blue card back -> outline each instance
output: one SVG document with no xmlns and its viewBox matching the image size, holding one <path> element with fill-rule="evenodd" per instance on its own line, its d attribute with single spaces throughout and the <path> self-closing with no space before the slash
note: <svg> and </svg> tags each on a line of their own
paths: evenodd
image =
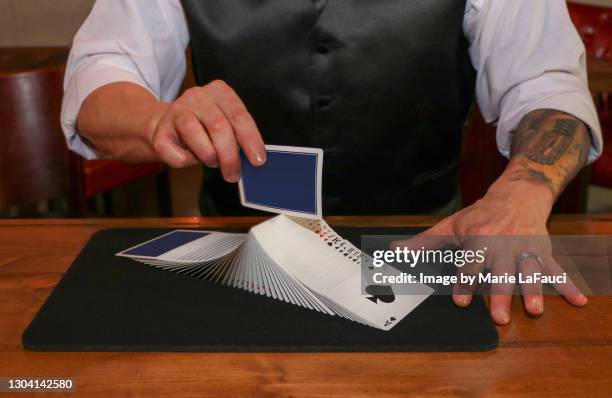
<svg viewBox="0 0 612 398">
<path fill-rule="evenodd" d="M 314 217 L 321 215 L 321 202 L 320 193 L 322 152 L 316 149 L 308 148 L 301 148 L 308 151 L 300 151 L 298 147 L 287 150 L 283 147 L 267 146 L 267 161 L 263 166 L 259 167 L 252 166 L 242 152 L 242 178 L 240 185 L 242 202 L 245 206 L 273 212 Z"/>
<path fill-rule="evenodd" d="M 122 253 L 124 255 L 150 257 L 156 257 L 185 244 L 210 234 L 208 232 L 196 231 L 173 231 L 173 232 L 163 235 L 157 238 L 134 247 Z"/>
</svg>

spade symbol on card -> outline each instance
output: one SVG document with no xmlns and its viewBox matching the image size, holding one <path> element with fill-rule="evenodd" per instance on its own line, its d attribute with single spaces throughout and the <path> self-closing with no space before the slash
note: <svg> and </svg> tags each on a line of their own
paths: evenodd
<svg viewBox="0 0 612 398">
<path fill-rule="evenodd" d="M 389 317 L 391 318 L 385 322 L 384 326 L 386 327 L 390 325 L 397 320 L 396 319 L 396 318 L 392 316 L 393 317 Z"/>
<path fill-rule="evenodd" d="M 395 296 L 391 287 L 389 286 L 369 285 L 365 290 L 367 294 L 371 295 L 371 297 L 365 297 L 369 300 L 376 304 L 380 301 L 384 303 L 391 303 L 395 301 Z"/>
</svg>

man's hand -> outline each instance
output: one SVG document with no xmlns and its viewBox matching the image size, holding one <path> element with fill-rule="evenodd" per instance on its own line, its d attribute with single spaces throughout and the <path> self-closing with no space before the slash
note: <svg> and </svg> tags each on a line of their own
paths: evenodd
<svg viewBox="0 0 612 398">
<path fill-rule="evenodd" d="M 241 148 L 251 163 L 257 166 L 262 165 L 267 159 L 263 140 L 255 122 L 238 96 L 231 87 L 222 81 L 216 80 L 202 87 L 190 88 L 178 99 L 162 108 L 164 114 L 157 112 L 152 115 L 145 132 L 148 141 L 159 158 L 170 166 L 178 168 L 192 165 L 201 162 L 210 167 L 220 167 L 225 180 L 229 182 L 237 182 L 240 177 L 240 163 L 239 148 Z"/>
<path fill-rule="evenodd" d="M 482 199 L 472 205 L 445 219 L 420 235 L 408 241 L 394 242 L 394 246 L 418 247 L 446 243 L 457 244 L 469 249 L 489 248 L 486 263 L 472 265 L 459 270 L 459 273 L 476 274 L 489 267 L 492 275 L 514 274 L 517 270 L 523 273 L 541 272 L 545 275 L 558 275 L 562 273 L 561 268 L 552 257 L 546 224 L 555 200 L 569 182 L 586 162 L 591 142 L 585 125 L 570 115 L 550 110 L 538 110 L 527 115 L 514 133 L 511 160 L 507 168 Z M 493 318 L 498 324 L 507 324 L 510 320 L 510 308 L 514 286 L 502 285 L 492 285 L 490 301 L 490 311 Z M 524 305 L 527 312 L 533 315 L 540 315 L 544 309 L 542 289 L 539 285 L 522 285 Z M 572 283 L 554 286 L 572 305 L 586 306 L 587 300 Z M 455 286 L 453 301 L 463 308 L 470 304 L 472 296 L 469 288 Z M 516 262 L 517 257 L 526 250 L 538 254 L 542 260 L 541 269 L 537 259 L 529 258 Z"/>
<path fill-rule="evenodd" d="M 225 180 L 236 183 L 240 176 L 240 164 L 239 147 L 243 150 L 250 162 L 257 167 L 266 161 L 265 147 L 260 132 L 244 104 L 232 88 L 222 81 L 214 81 L 204 86 L 191 88 L 173 103 L 160 102 L 147 90 L 136 84 L 124 82 L 112 83 L 101 87 L 90 94 L 84 102 L 78 116 L 78 126 L 81 135 L 102 155 L 129 162 L 147 162 L 162 161 L 175 168 L 185 167 L 201 162 L 210 167 L 220 167 Z"/>
</svg>

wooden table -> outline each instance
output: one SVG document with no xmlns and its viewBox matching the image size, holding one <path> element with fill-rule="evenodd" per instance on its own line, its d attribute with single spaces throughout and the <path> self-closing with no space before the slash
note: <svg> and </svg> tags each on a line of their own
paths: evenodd
<svg viewBox="0 0 612 398">
<path fill-rule="evenodd" d="M 24 351 L 19 341 L 22 332 L 90 236 L 97 230 L 110 227 L 197 227 L 248 226 L 262 220 L 253 218 L 178 218 L 172 219 L 103 220 L 0 220 L 0 376 L 73 377 L 76 382 L 77 395 L 92 397 L 207 396 L 265 396 L 320 397 L 341 396 L 362 397 L 383 396 L 564 396 L 599 397 L 612 396 L 612 297 L 593 297 L 587 308 L 577 309 L 569 306 L 559 297 L 546 297 L 546 312 L 539 320 L 525 316 L 517 296 L 514 304 L 511 325 L 499 328 L 500 348 L 482 353 L 399 353 L 393 354 L 341 353 L 275 354 L 257 353 L 242 354 L 172 353 L 41 353 Z M 595 216 L 558 216 L 551 221 L 550 232 L 558 234 L 612 234 L 612 215 Z M 428 217 L 336 217 L 328 220 L 333 226 L 428 226 L 437 218 Z"/>
</svg>

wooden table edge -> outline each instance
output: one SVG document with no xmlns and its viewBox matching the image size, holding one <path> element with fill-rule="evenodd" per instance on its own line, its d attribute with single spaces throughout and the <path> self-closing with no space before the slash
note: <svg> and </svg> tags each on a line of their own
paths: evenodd
<svg viewBox="0 0 612 398">
<path fill-rule="evenodd" d="M 50 227 L 79 226 L 102 227 L 113 227 L 156 226 L 160 227 L 169 226 L 190 226 L 197 227 L 201 226 L 216 227 L 248 227 L 274 216 L 256 216 L 254 217 L 183 217 L 161 218 L 96 218 L 74 219 L 67 218 L 47 219 L 6 219 L 0 220 L 0 228 L 49 226 Z M 431 226 L 442 219 L 442 216 L 428 215 L 391 215 L 389 216 L 329 216 L 324 219 L 331 225 L 342 227 L 374 227 L 378 226 L 393 227 L 424 227 Z M 553 215 L 549 221 L 549 225 L 553 226 L 558 224 L 599 222 L 612 223 L 612 213 L 608 214 L 581 214 Z"/>
</svg>

